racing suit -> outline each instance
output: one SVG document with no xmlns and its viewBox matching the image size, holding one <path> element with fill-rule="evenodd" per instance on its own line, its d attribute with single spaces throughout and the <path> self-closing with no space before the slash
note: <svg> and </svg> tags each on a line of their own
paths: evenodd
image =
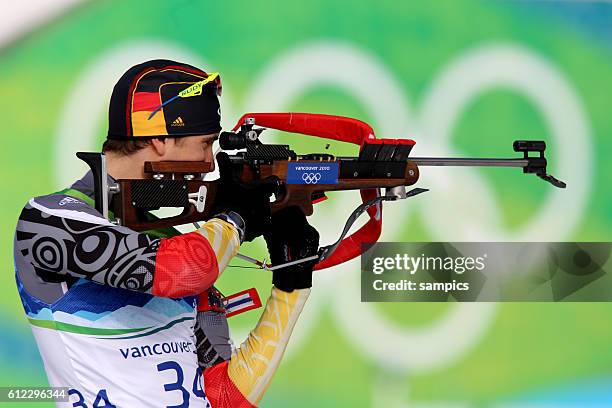
<svg viewBox="0 0 612 408">
<path fill-rule="evenodd" d="M 16 280 L 21 299 L 43 360 L 50 385 L 69 388 L 70 401 L 57 404 L 62 407 L 252 407 L 259 403 L 280 361 L 293 328 L 311 289 L 297 289 L 289 293 L 273 287 L 260 321 L 239 348 L 231 351 L 228 344 L 227 324 L 223 315 L 198 312 L 198 304 L 239 248 L 240 243 L 235 225 L 214 217 L 195 232 L 176 236 L 169 230 L 140 233 L 112 224 L 92 207 L 93 179 L 90 172 L 67 191 L 30 199 L 20 215 L 14 241 Z M 212 342 L 206 331 L 212 327 L 221 330 Z"/>
</svg>

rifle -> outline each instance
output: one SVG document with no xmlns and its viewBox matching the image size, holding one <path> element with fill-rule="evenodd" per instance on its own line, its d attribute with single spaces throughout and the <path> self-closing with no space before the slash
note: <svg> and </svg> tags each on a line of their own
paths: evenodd
<svg viewBox="0 0 612 408">
<path fill-rule="evenodd" d="M 513 145 L 514 151 L 523 153 L 523 158 L 458 158 L 408 157 L 416 142 L 409 139 L 377 139 L 370 125 L 356 119 L 330 115 L 299 113 L 249 113 L 242 116 L 231 132 L 221 132 L 219 139 L 221 149 L 240 152 L 229 156 L 235 177 L 242 183 L 257 183 L 274 175 L 278 181 L 274 201 L 270 203 L 272 213 L 289 206 L 299 206 L 306 216 L 313 214 L 313 204 L 325 200 L 327 191 L 359 190 L 363 202 L 350 215 L 339 238 L 332 244 L 321 248 L 317 256 L 291 263 L 319 258 L 316 269 L 324 269 L 347 261 L 361 254 L 364 249 L 362 244 L 373 244 L 379 239 L 382 226 L 382 202 L 402 200 L 429 191 L 422 188 L 406 189 L 418 181 L 420 166 L 473 166 L 518 167 L 525 173 L 531 173 L 559 188 L 565 188 L 566 184 L 546 173 L 547 161 L 544 155 L 546 145 L 544 141 L 516 140 Z M 104 154 L 80 152 L 76 155 L 90 166 L 94 175 L 96 209 L 109 219 L 109 202 L 115 217 L 114 222 L 137 231 L 142 231 L 198 222 L 211 219 L 218 181 L 203 180 L 203 176 L 212 170 L 212 163 L 196 162 L 146 162 L 144 169 L 147 179 L 127 179 L 113 180 L 107 177 Z M 260 139 L 262 132 L 267 128 L 352 143 L 360 146 L 359 156 L 339 157 L 324 153 L 298 155 L 286 144 L 265 144 Z M 182 214 L 153 220 L 148 212 L 163 207 L 183 207 Z M 368 222 L 347 238 L 348 231 L 359 216 L 367 211 L 369 218 Z M 264 267 L 262 263 L 247 257 L 241 257 Z"/>
</svg>

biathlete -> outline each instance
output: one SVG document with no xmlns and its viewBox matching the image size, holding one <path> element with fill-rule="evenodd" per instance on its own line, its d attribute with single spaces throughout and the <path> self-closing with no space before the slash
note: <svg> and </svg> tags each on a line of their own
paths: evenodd
<svg viewBox="0 0 612 408">
<path fill-rule="evenodd" d="M 21 212 L 14 239 L 14 255 L 18 290 L 41 355 L 51 387 L 69 387 L 69 402 L 58 402 L 59 407 L 255 407 L 261 400 L 281 359 L 294 326 L 311 290 L 313 262 L 274 271 L 272 291 L 259 321 L 243 344 L 233 349 L 219 293 L 213 285 L 243 243 L 264 235 L 273 265 L 316 254 L 319 235 L 296 207 L 270 215 L 269 193 L 257 188 L 247 188 L 232 180 L 227 155 L 218 154 L 222 183 L 215 207 L 218 214 L 192 233 L 181 234 L 170 228 L 139 233 L 111 222 L 93 208 L 93 178 L 91 171 L 66 190 L 30 199 Z M 214 161 L 212 146 L 220 131 L 220 78 L 189 65 L 167 60 L 152 60 L 128 69 L 115 86 L 110 100 L 108 137 L 103 146 L 110 179 L 144 178 L 144 161 Z M 202 92 L 184 98 L 176 96 L 198 83 Z"/>
</svg>

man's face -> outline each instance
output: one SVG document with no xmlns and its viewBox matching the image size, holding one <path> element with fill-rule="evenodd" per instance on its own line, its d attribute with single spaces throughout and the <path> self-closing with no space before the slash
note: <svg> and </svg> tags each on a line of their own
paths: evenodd
<svg viewBox="0 0 612 408">
<path fill-rule="evenodd" d="M 162 160 L 171 161 L 202 161 L 212 163 L 212 170 L 214 170 L 214 165 L 213 142 L 218 137 L 218 133 L 206 135 L 184 137 L 180 139 L 170 138 L 166 140 L 166 151 Z"/>
</svg>

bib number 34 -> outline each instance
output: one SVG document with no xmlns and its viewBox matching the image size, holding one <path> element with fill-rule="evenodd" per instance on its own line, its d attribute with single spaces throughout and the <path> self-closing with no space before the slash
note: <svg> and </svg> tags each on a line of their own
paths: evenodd
<svg viewBox="0 0 612 408">
<path fill-rule="evenodd" d="M 167 361 L 156 365 L 158 372 L 169 371 L 174 371 L 176 378 L 175 382 L 163 384 L 164 391 L 175 393 L 178 398 L 177 401 L 181 402 L 177 405 L 167 405 L 166 408 L 189 408 L 190 393 L 183 385 L 185 377 L 182 367 L 175 361 Z M 100 389 L 97 394 L 91 406 L 93 408 L 118 408 L 111 401 L 106 389 Z M 196 370 L 192 385 L 192 392 L 197 397 L 205 399 L 206 397 L 202 383 L 202 369 L 198 367 Z M 72 407 L 83 408 L 89 408 L 82 393 L 78 390 L 73 388 L 68 391 L 69 396 L 76 396 L 77 400 L 72 402 Z"/>
</svg>

